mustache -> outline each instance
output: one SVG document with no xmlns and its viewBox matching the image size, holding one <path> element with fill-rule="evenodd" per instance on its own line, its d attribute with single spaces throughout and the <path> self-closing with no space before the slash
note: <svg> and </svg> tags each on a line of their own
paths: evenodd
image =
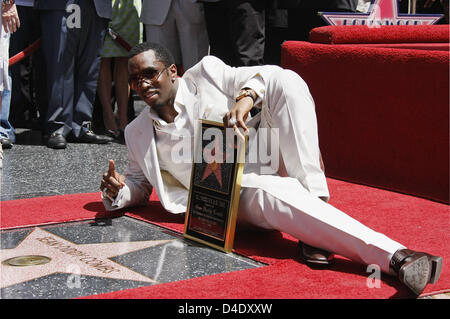
<svg viewBox="0 0 450 319">
<path fill-rule="evenodd" d="M 141 91 L 142 96 L 143 95 L 146 95 L 153 94 L 157 92 L 157 90 L 153 88 L 148 88 L 148 89 Z"/>
</svg>

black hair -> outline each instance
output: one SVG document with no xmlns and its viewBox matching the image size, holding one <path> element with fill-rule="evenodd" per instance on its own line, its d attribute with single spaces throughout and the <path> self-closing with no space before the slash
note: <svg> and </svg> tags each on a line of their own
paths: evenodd
<svg viewBox="0 0 450 319">
<path fill-rule="evenodd" d="M 129 56 L 127 57 L 131 58 L 143 52 L 151 50 L 155 52 L 155 56 L 159 61 L 163 63 L 165 67 L 169 67 L 170 65 L 175 64 L 175 62 L 173 57 L 169 50 L 163 46 L 157 43 L 148 42 L 144 42 L 138 44 L 132 48 L 129 52 Z"/>
</svg>

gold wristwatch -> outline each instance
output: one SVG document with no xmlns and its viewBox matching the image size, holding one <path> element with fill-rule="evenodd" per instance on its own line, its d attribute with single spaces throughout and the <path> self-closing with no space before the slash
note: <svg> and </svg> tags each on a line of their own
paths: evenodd
<svg viewBox="0 0 450 319">
<path fill-rule="evenodd" d="M 236 102 L 237 102 L 243 98 L 249 96 L 247 97 L 251 97 L 253 100 L 253 102 L 255 102 L 257 98 L 257 95 L 253 89 L 245 88 L 240 90 L 238 95 L 236 98 Z"/>
</svg>

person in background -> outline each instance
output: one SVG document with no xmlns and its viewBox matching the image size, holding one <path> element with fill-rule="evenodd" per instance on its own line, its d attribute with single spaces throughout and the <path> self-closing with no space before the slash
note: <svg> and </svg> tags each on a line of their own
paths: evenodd
<svg viewBox="0 0 450 319">
<path fill-rule="evenodd" d="M 9 88 L 5 87 L 1 94 L 2 105 L 0 115 L 0 141 L 3 149 L 8 149 L 12 148 L 15 141 L 15 131 L 14 127 L 10 124 L 9 118 L 11 103 L 11 91 L 12 81 L 10 76 L 8 74 L 8 82 Z M 6 36 L 4 40 L 0 40 L 1 41 L 8 41 L 10 37 Z M 3 37 L 3 34 L 0 36 Z"/>
<path fill-rule="evenodd" d="M 265 16 L 267 4 L 273 0 L 200 0 L 204 3 L 206 23 L 208 32 L 210 47 L 210 54 L 218 57 L 227 64 L 233 66 L 245 66 L 260 65 L 264 64 L 265 44 L 266 34 L 266 21 Z"/>
<path fill-rule="evenodd" d="M 111 138 L 95 134 L 91 129 L 92 115 L 98 80 L 102 48 L 108 24 L 112 14 L 112 4 L 110 0 L 36 0 L 35 7 L 39 10 L 42 38 L 42 47 L 46 68 L 48 88 L 48 103 L 46 123 L 46 130 L 48 135 L 47 146 L 54 149 L 64 149 L 67 145 L 67 140 L 78 143 L 85 143 L 102 144 L 110 142 Z"/>
<path fill-rule="evenodd" d="M 146 41 L 148 41 L 161 44 L 168 48 L 173 55 L 178 66 L 184 69 L 188 69 L 198 62 L 203 57 L 208 54 L 208 34 L 205 21 L 203 5 L 196 0 L 143 0 L 143 5 L 141 17 L 141 21 L 145 25 Z"/>
<path fill-rule="evenodd" d="M 128 123 L 128 118 L 127 109 L 130 96 L 130 88 L 128 82 L 128 71 L 127 67 L 128 55 L 128 51 L 109 36 L 106 36 L 104 45 L 103 47 L 98 86 L 98 94 L 102 105 L 103 115 L 103 120 L 106 131 L 106 135 L 116 139 L 123 139 L 123 131 Z M 130 46 L 134 46 L 142 40 L 142 34 L 139 20 L 139 16 L 141 11 L 141 0 L 112 0 L 112 19 L 109 26 L 112 30 L 118 33 Z M 117 104 L 117 110 L 118 124 L 114 114 L 111 99 L 112 84 L 113 79 Z M 113 74 L 111 71 L 111 65 L 114 61 Z"/>
<path fill-rule="evenodd" d="M 20 21 L 15 4 L 13 0 L 2 0 L 0 13 L 0 115 L 1 113 L 0 138 L 1 143 L 0 150 L 0 165 L 2 168 L 3 148 L 7 149 L 12 147 L 12 142 L 9 135 L 13 130 L 8 121 L 10 102 L 11 81 L 8 74 L 9 56 L 9 39 L 10 33 L 15 33 L 19 27 L 20 29 Z"/>
<path fill-rule="evenodd" d="M 14 126 L 35 129 L 44 131 L 47 103 L 46 73 L 42 50 L 38 49 L 29 56 L 19 61 L 9 68 L 12 79 L 10 122 Z M 19 30 L 11 35 L 9 53 L 11 57 L 21 52 L 36 41 L 41 38 L 39 16 L 38 11 L 34 9 L 35 0 L 15 0 L 19 17 L 21 21 L 21 26 Z"/>
</svg>

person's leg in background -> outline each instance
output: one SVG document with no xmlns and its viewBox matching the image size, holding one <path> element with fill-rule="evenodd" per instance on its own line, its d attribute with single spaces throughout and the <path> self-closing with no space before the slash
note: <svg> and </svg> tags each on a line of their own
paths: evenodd
<svg viewBox="0 0 450 319">
<path fill-rule="evenodd" d="M 11 101 L 11 90 L 3 90 L 1 94 L 2 98 L 2 106 L 0 114 L 0 139 L 3 149 L 10 149 L 15 141 L 15 131 L 9 121 L 9 117 Z M 11 77 L 9 77 L 10 87 L 11 85 Z"/>
<path fill-rule="evenodd" d="M 73 62 L 73 56 L 67 50 L 67 43 L 69 36 L 65 21 L 66 12 L 63 10 L 40 10 L 40 18 L 42 37 L 42 51 L 45 63 L 47 79 L 47 94 L 48 104 L 45 128 L 48 136 L 47 145 L 52 148 L 66 148 L 66 136 L 71 132 L 71 127 L 73 104 Z M 69 54 L 72 58 L 67 57 Z"/>
<path fill-rule="evenodd" d="M 112 102 L 112 74 L 111 67 L 112 58 L 104 58 L 104 56 L 101 60 L 98 83 L 98 89 L 97 87 L 98 94 L 102 107 L 103 121 L 106 132 L 110 132 L 113 133 L 118 130 L 117 124 L 114 116 Z"/>
<path fill-rule="evenodd" d="M 114 75 L 115 91 L 118 109 L 117 110 L 118 117 L 120 130 L 123 131 L 128 123 L 128 103 L 130 96 L 130 89 L 128 81 L 128 57 L 115 57 L 114 71 Z"/>
<path fill-rule="evenodd" d="M 242 0 L 232 0 L 228 2 L 230 12 L 228 25 L 233 45 L 235 57 L 234 66 L 241 66 L 264 65 L 265 38 L 265 15 L 266 1 L 262 0 L 240 1 Z"/>
<path fill-rule="evenodd" d="M 14 129 L 9 122 L 9 118 L 11 98 L 11 77 L 8 73 L 8 55 L 9 49 L 10 33 L 5 31 L 5 30 L 0 22 L 0 47 L 3 52 L 1 52 L 1 57 L 0 62 L 2 66 L 0 76 L 1 76 L 0 87 L 1 96 L 0 127 L 0 141 L 2 146 L 2 150 L 11 148 L 13 143 L 15 142 L 15 134 Z"/>
<path fill-rule="evenodd" d="M 35 108 L 38 112 L 38 121 L 33 128 L 45 133 L 45 124 L 47 113 L 48 102 L 47 91 L 47 83 L 44 58 L 42 49 L 37 49 L 31 56 L 31 91 L 33 95 L 33 100 Z M 42 37 L 41 33 L 39 15 L 38 10 L 33 10 L 30 20 L 32 21 L 32 32 L 31 36 L 32 42 Z"/>
<path fill-rule="evenodd" d="M 106 132 L 106 135 L 117 139 L 117 138 L 121 137 L 123 131 L 128 123 L 128 104 L 130 96 L 130 90 L 128 82 L 128 58 L 124 57 L 118 57 L 114 58 L 102 58 L 100 69 L 98 84 L 98 93 L 102 106 L 103 120 Z M 114 108 L 112 104 L 112 83 L 114 77 L 114 87 L 117 105 L 117 120 L 114 112 Z M 113 61 L 114 63 L 114 67 L 110 66 Z"/>
<path fill-rule="evenodd" d="M 93 3 L 89 0 L 85 0 L 83 3 L 83 21 L 81 28 L 72 30 L 77 45 L 73 48 L 76 59 L 76 68 L 74 71 L 73 116 L 71 126 L 73 135 L 76 139 L 80 138 L 90 130 L 90 125 L 92 120 L 93 105 L 97 88 L 101 57 L 101 51 L 106 33 L 106 29 L 108 24 L 108 20 L 98 16 Z M 87 123 L 89 127 L 84 127 Z"/>
<path fill-rule="evenodd" d="M 232 50 L 232 44 L 228 27 L 228 21 L 229 11 L 225 3 L 225 1 L 211 3 L 205 2 L 204 5 L 205 18 L 210 48 L 210 54 L 219 58 L 227 65 L 234 65 L 234 50 Z"/>
<path fill-rule="evenodd" d="M 179 0 L 174 3 L 172 10 L 173 10 L 176 18 L 176 26 L 177 30 L 182 61 L 183 70 L 187 70 L 199 62 L 202 58 L 208 54 L 208 46 L 209 48 L 208 36 L 205 19 L 203 4 L 199 3 L 194 3 L 189 0 Z"/>
<path fill-rule="evenodd" d="M 10 121 L 18 127 L 31 127 L 31 120 L 37 118 L 36 110 L 33 104 L 33 100 L 31 71 L 31 59 L 28 57 L 10 67 L 10 72 L 12 79 L 11 101 L 10 116 Z M 12 34 L 10 40 L 9 55 L 11 57 L 20 52 L 30 45 L 34 39 L 32 36 L 33 28 L 36 28 L 33 25 L 32 14 L 33 8 L 20 5 L 16 6 L 21 23 L 21 27 L 16 32 Z"/>
</svg>

